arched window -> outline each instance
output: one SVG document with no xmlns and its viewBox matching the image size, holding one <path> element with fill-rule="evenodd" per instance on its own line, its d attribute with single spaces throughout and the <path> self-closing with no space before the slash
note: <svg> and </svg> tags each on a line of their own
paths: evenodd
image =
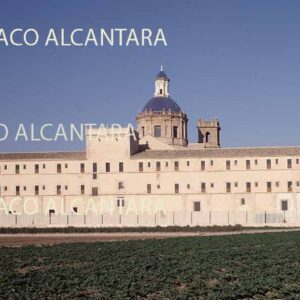
<svg viewBox="0 0 300 300">
<path fill-rule="evenodd" d="M 208 132 L 206 132 L 205 139 L 206 143 L 209 143 L 211 138 L 210 135 L 210 133 Z"/>
</svg>

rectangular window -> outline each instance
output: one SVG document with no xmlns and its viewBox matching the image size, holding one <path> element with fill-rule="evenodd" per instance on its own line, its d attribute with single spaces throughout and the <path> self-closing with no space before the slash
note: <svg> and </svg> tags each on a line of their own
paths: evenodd
<svg viewBox="0 0 300 300">
<path fill-rule="evenodd" d="M 251 192 L 251 182 L 247 182 L 246 185 L 246 192 L 249 193 Z"/>
<path fill-rule="evenodd" d="M 201 171 L 204 171 L 205 169 L 205 161 L 201 161 Z"/>
<path fill-rule="evenodd" d="M 275 159 L 275 164 L 278 165 L 279 161 L 278 159 Z"/>
<path fill-rule="evenodd" d="M 143 127 L 141 127 L 141 136 L 144 137 L 145 135 L 145 128 Z"/>
<path fill-rule="evenodd" d="M 157 172 L 161 171 L 161 163 L 160 162 L 156 162 L 156 170 Z"/>
<path fill-rule="evenodd" d="M 292 181 L 288 181 L 287 185 L 288 189 L 288 192 L 292 192 Z"/>
<path fill-rule="evenodd" d="M 57 164 L 57 173 L 61 173 L 61 164 Z"/>
<path fill-rule="evenodd" d="M 139 162 L 139 172 L 143 172 L 143 162 Z"/>
<path fill-rule="evenodd" d="M 177 195 L 179 192 L 179 184 L 176 183 L 174 186 L 175 192 Z"/>
<path fill-rule="evenodd" d="M 161 137 L 161 126 L 154 126 L 154 136 L 157 137 Z"/>
<path fill-rule="evenodd" d="M 39 195 L 39 187 L 37 184 L 35 187 L 35 195 Z"/>
<path fill-rule="evenodd" d="M 243 198 L 242 197 L 240 202 L 242 207 L 243 206 L 245 205 L 245 199 Z"/>
<path fill-rule="evenodd" d="M 148 163 L 148 168 L 152 167 L 151 166 L 151 163 L 149 161 Z"/>
<path fill-rule="evenodd" d="M 98 187 L 92 187 L 92 196 L 98 196 Z"/>
<path fill-rule="evenodd" d="M 272 186 L 271 182 L 267 182 L 267 192 L 272 192 Z"/>
<path fill-rule="evenodd" d="M 249 169 L 247 170 L 251 169 L 251 167 L 250 160 L 246 160 L 246 169 Z"/>
<path fill-rule="evenodd" d="M 123 162 L 119 162 L 119 172 L 124 172 L 124 163 Z"/>
<path fill-rule="evenodd" d="M 203 181 L 201 184 L 201 193 L 206 193 L 206 185 Z"/>
<path fill-rule="evenodd" d="M 26 169 L 26 165 L 24 163 L 23 168 L 25 171 Z"/>
<path fill-rule="evenodd" d="M 16 186 L 16 194 L 17 196 L 20 195 L 20 186 Z"/>
<path fill-rule="evenodd" d="M 287 162 L 287 168 L 291 169 L 292 167 L 292 159 L 288 159 Z"/>
<path fill-rule="evenodd" d="M 147 193 L 150 194 L 151 194 L 151 184 L 147 184 Z"/>
<path fill-rule="evenodd" d="M 61 195 L 61 185 L 57 185 L 57 195 Z"/>
<path fill-rule="evenodd" d="M 179 163 L 180 162 L 176 161 L 174 163 L 174 170 L 177 171 L 179 170 Z"/>
<path fill-rule="evenodd" d="M 267 169 L 271 169 L 271 159 L 267 159 L 266 164 L 267 162 Z"/>
<path fill-rule="evenodd" d="M 118 189 L 120 190 L 124 189 L 124 182 L 118 182 Z"/>
<path fill-rule="evenodd" d="M 65 168 L 68 168 L 68 164 L 65 164 Z"/>
<path fill-rule="evenodd" d="M 230 160 L 227 160 L 226 163 L 226 170 L 230 170 L 231 168 Z"/>
<path fill-rule="evenodd" d="M 7 170 L 7 165 L 4 165 L 4 170 Z"/>
<path fill-rule="evenodd" d="M 178 137 L 178 127 L 177 126 L 173 126 L 173 137 L 176 138 Z"/>
<path fill-rule="evenodd" d="M 109 173 L 110 171 L 110 163 L 106 163 L 106 172 Z"/>
<path fill-rule="evenodd" d="M 196 211 L 201 211 L 201 202 L 200 201 L 196 201 L 194 202 L 194 206 L 193 210 Z"/>
<path fill-rule="evenodd" d="M 20 173 L 20 166 L 19 165 L 15 165 L 15 173 L 18 174 Z"/>
<path fill-rule="evenodd" d="M 97 179 L 97 173 L 94 173 L 93 175 L 93 179 Z"/>
<path fill-rule="evenodd" d="M 85 185 L 81 185 L 81 194 L 84 195 L 85 193 Z"/>
<path fill-rule="evenodd" d="M 226 184 L 226 192 L 229 193 L 231 192 L 231 184 L 232 183 L 228 182 Z"/>
<path fill-rule="evenodd" d="M 93 173 L 97 173 L 97 163 L 93 163 Z"/>
<path fill-rule="evenodd" d="M 210 162 L 211 167 L 212 166 L 214 165 L 214 161 L 212 159 Z"/>
<path fill-rule="evenodd" d="M 46 167 L 45 163 L 44 165 L 43 163 L 43 169 L 47 168 Z"/>
<path fill-rule="evenodd" d="M 125 205 L 125 199 L 123 198 L 117 198 L 117 207 L 124 207 Z"/>
<path fill-rule="evenodd" d="M 187 163 L 187 166 L 190 166 L 190 161 L 185 162 Z"/>
<path fill-rule="evenodd" d="M 288 209 L 288 200 L 281 200 L 281 210 L 283 211 L 287 211 Z"/>
<path fill-rule="evenodd" d="M 83 173 L 85 172 L 85 165 L 86 164 L 82 163 L 80 165 L 80 172 Z"/>
<path fill-rule="evenodd" d="M 35 164 L 35 174 L 38 174 L 39 172 L 39 165 L 37 164 Z"/>
</svg>

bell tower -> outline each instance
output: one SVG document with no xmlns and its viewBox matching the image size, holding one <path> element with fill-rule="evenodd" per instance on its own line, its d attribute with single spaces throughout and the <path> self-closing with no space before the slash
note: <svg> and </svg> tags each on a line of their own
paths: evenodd
<svg viewBox="0 0 300 300">
<path fill-rule="evenodd" d="M 198 122 L 197 126 L 198 130 L 198 143 L 203 145 L 204 148 L 219 148 L 220 146 L 220 130 L 221 130 L 219 121 L 217 119 L 213 119 L 209 121 L 207 121 L 203 119 L 199 119 Z"/>
</svg>

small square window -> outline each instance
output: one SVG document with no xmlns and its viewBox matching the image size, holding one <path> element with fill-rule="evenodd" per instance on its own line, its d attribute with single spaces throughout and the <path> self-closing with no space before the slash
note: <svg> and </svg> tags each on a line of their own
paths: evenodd
<svg viewBox="0 0 300 300">
<path fill-rule="evenodd" d="M 287 211 L 288 209 L 288 200 L 281 200 L 281 210 L 283 211 Z"/>
<path fill-rule="evenodd" d="M 211 183 L 210 186 L 212 188 L 214 188 L 214 183 Z"/>
<path fill-rule="evenodd" d="M 195 203 L 194 201 L 194 211 L 201 211 L 201 202 L 200 201 L 196 201 Z"/>
<path fill-rule="evenodd" d="M 96 187 L 92 187 L 92 196 L 98 196 L 98 188 Z"/>
</svg>

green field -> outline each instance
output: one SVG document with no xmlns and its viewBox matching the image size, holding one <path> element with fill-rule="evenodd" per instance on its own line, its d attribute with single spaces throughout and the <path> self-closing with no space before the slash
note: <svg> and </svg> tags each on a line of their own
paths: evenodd
<svg viewBox="0 0 300 300">
<path fill-rule="evenodd" d="M 66 244 L 54 246 L 11 248 L 0 248 L 0 299 L 7 299 L 82 298 L 93 297 L 101 299 L 211 299 L 283 299 L 300 299 L 300 232 L 291 232 L 289 233 L 275 233 L 214 237 L 176 238 L 161 240 L 153 240 L 83 244 Z"/>
</svg>

